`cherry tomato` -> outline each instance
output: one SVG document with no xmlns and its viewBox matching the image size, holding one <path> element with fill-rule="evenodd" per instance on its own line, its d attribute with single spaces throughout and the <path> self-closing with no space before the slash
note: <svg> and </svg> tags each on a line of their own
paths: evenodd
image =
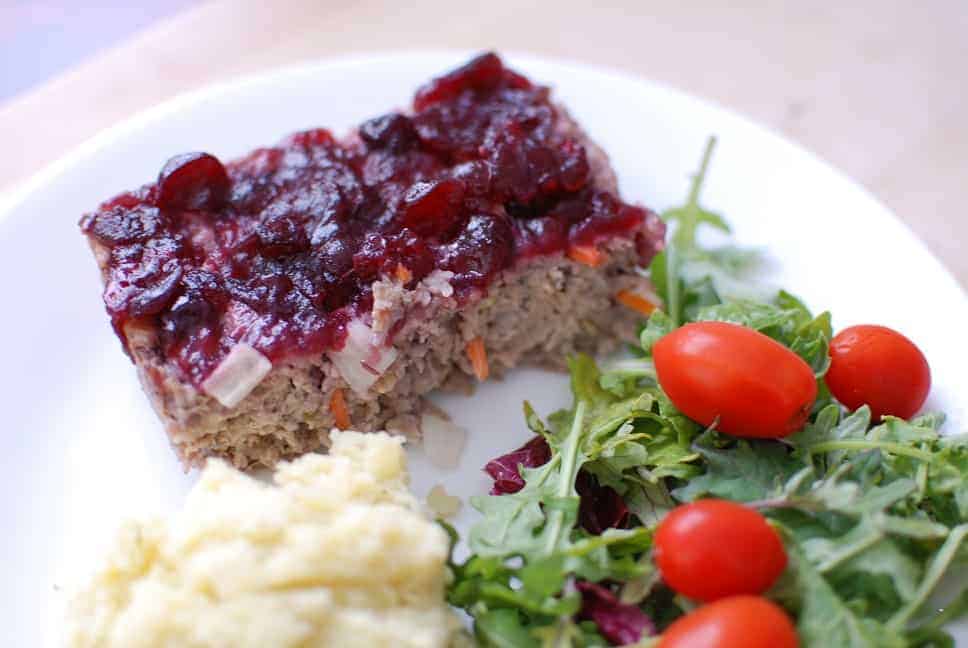
<svg viewBox="0 0 968 648">
<path fill-rule="evenodd" d="M 662 520 L 657 529 L 654 541 L 654 559 L 666 584 L 679 593 L 689 598 L 705 602 L 742 594 L 760 594 L 770 587 L 786 567 L 787 557 L 780 537 L 761 514 L 745 506 L 724 500 L 706 499 L 677 507 Z"/>
<path fill-rule="evenodd" d="M 668 627 L 662 635 L 657 648 L 798 648 L 798 638 L 792 622 L 782 608 L 764 598 L 751 596 L 737 596 L 720 600 L 700 608 L 679 618 Z"/>
<path fill-rule="evenodd" d="M 872 325 L 858 325 L 843 330 L 832 339 L 830 347 L 831 364 L 825 380 L 833 395 L 849 409 L 856 409 L 865 404 L 869 405 L 876 421 L 886 414 L 908 419 L 921 408 L 930 390 L 931 379 L 929 366 L 923 354 L 914 343 L 899 333 L 887 327 Z"/>
<path fill-rule="evenodd" d="M 717 322 L 698 322 L 688 324 L 662 337 L 652 348 L 659 383 L 674 405 L 687 416 L 704 425 L 709 426 L 718 418 L 718 431 L 737 436 L 767 438 L 784 437 L 800 429 L 806 420 L 817 394 L 816 380 L 811 369 L 804 360 L 778 342 L 755 330 L 731 323 Z"/>
</svg>

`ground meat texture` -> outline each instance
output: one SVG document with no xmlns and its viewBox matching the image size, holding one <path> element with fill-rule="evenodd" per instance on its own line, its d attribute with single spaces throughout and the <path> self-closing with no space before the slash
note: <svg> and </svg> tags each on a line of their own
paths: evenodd
<svg viewBox="0 0 968 648">
<path fill-rule="evenodd" d="M 265 464 L 323 446 L 333 421 L 327 406 L 331 393 L 348 385 L 326 355 L 343 350 L 351 322 L 364 321 L 396 359 L 367 391 L 345 391 L 354 427 L 373 430 L 412 416 L 420 395 L 471 373 L 463 345 L 481 335 L 496 374 L 522 361 L 556 359 L 569 349 L 606 347 L 630 321 L 610 300 L 622 283 L 639 281 L 633 267 L 647 263 L 662 245 L 663 226 L 651 211 L 622 202 L 606 158 L 544 88 L 507 69 L 496 55 L 486 54 L 418 89 L 411 109 L 370 119 L 341 141 L 323 128 L 301 133 L 226 165 L 207 153 L 184 153 L 165 164 L 155 183 L 107 201 L 80 222 L 102 270 L 105 307 L 180 455 L 191 464 L 211 455 L 227 456 L 237 465 Z M 228 409 L 204 393 L 205 382 L 239 343 L 247 345 L 272 362 L 272 371 L 239 405 Z M 599 250 L 601 265 L 593 268 L 568 259 L 574 246 Z"/>
</svg>

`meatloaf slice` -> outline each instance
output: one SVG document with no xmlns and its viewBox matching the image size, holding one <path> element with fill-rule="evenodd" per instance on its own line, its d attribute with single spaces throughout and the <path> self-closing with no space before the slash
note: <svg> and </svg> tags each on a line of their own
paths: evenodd
<svg viewBox="0 0 968 648">
<path fill-rule="evenodd" d="M 579 350 L 601 352 L 634 335 L 634 314 L 613 300 L 619 290 L 640 291 L 643 281 L 638 271 L 662 247 L 663 225 L 649 210 L 621 202 L 606 156 L 542 87 L 506 68 L 495 54 L 486 54 L 418 89 L 411 109 L 371 119 L 341 141 L 321 129 L 301 133 L 225 165 L 211 155 L 193 152 L 170 159 L 154 183 L 106 202 L 80 221 L 105 280 L 104 301 L 113 325 L 183 463 L 197 466 L 208 456 L 221 456 L 241 467 L 265 465 L 328 445 L 328 431 L 341 422 L 362 430 L 415 431 L 421 396 L 438 387 L 466 387 L 483 374 L 468 356 L 467 348 L 484 349 L 491 377 L 526 361 L 559 367 L 566 354 Z"/>
</svg>

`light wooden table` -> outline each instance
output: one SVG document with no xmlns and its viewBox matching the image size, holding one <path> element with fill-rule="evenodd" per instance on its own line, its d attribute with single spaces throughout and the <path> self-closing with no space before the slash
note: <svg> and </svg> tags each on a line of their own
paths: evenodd
<svg viewBox="0 0 968 648">
<path fill-rule="evenodd" d="M 0 187 L 10 188 L 100 130 L 168 97 L 206 84 L 291 63 L 361 51 L 446 47 L 525 51 L 612 66 L 646 76 L 729 106 L 801 143 L 866 186 L 914 229 L 964 284 L 968 284 L 968 147 L 968 9 L 965 0 L 862 0 L 846 3 L 794 0 L 727 2 L 720 0 L 668 2 L 626 0 L 619 2 L 492 0 L 486 3 L 431 0 L 417 4 L 378 0 L 297 0 L 268 2 L 254 0 L 206 4 L 164 22 L 0 107 Z"/>
</svg>

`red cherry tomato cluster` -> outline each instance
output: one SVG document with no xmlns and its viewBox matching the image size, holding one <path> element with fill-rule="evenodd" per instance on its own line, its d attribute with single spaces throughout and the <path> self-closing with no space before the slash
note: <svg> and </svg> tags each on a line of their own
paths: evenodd
<svg viewBox="0 0 968 648">
<path fill-rule="evenodd" d="M 791 350 L 760 332 L 735 324 L 720 322 L 696 322 L 685 325 L 663 337 L 654 345 L 653 355 L 659 383 L 675 406 L 697 422 L 734 436 L 761 438 L 783 438 L 801 429 L 806 422 L 817 395 L 817 384 L 811 368 Z M 886 327 L 864 324 L 846 329 L 833 338 L 830 345 L 830 367 L 824 379 L 834 397 L 851 410 L 868 405 L 875 421 L 886 415 L 909 418 L 923 405 L 930 388 L 930 371 L 923 353 L 906 337 Z"/>
<path fill-rule="evenodd" d="M 789 618 L 781 608 L 759 595 L 770 588 L 786 567 L 787 557 L 779 535 L 759 513 L 742 505 L 722 500 L 708 499 L 678 507 L 662 520 L 655 534 L 654 559 L 666 584 L 683 596 L 709 604 L 678 619 L 663 634 L 658 648 L 794 648 L 798 645 L 796 633 Z"/>
<path fill-rule="evenodd" d="M 680 594 L 705 605 L 675 621 L 663 634 L 658 648 L 796 648 L 799 642 L 791 620 L 781 608 L 760 595 L 770 588 L 786 567 L 787 557 L 779 535 L 760 513 L 741 505 L 721 500 L 702 500 L 676 508 L 657 527 L 653 555 L 665 583 Z M 796 353 L 761 333 L 732 323 L 698 322 L 685 325 L 660 339 L 652 349 L 659 384 L 678 409 L 697 422 L 733 436 L 781 439 L 804 426 L 818 393 L 817 382 L 810 367 Z M 909 418 L 921 408 L 930 390 L 930 370 L 922 352 L 902 334 L 882 326 L 864 325 L 845 329 L 830 341 L 830 366 L 824 380 L 835 398 L 851 410 L 868 405 L 875 421 L 886 415 Z"/>
</svg>

